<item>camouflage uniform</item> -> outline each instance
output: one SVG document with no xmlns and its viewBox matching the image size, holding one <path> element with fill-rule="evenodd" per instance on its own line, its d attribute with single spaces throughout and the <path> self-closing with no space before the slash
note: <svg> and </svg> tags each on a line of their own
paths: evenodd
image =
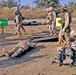
<svg viewBox="0 0 76 75">
<path fill-rule="evenodd" d="M 8 57 L 14 58 L 21 54 L 23 52 L 30 48 L 31 47 L 32 48 L 36 45 L 33 45 L 33 42 L 26 40 L 24 41 L 20 41 L 16 47 L 12 49 L 13 50 L 9 52 L 5 51 L 5 56 L 10 56 Z"/>
<path fill-rule="evenodd" d="M 70 16 L 69 12 L 65 12 L 65 24 L 63 28 L 63 30 L 65 37 L 67 43 L 70 43 L 70 30 L 71 32 L 70 26 L 70 22 L 69 18 L 70 20 Z"/>
<path fill-rule="evenodd" d="M 68 64 L 72 65 L 73 61 L 73 53 L 72 48 L 68 45 L 64 46 L 61 46 L 57 48 L 58 54 L 57 52 L 57 56 L 54 56 L 54 59 L 52 63 L 55 62 L 61 64 L 59 65 L 64 64 Z"/>
<path fill-rule="evenodd" d="M 17 33 L 21 36 L 20 28 L 21 29 L 22 27 L 22 29 L 26 34 L 26 31 L 22 24 L 22 14 L 17 10 L 16 12 L 15 10 L 16 17 L 15 15 L 16 23 L 16 33 Z"/>
<path fill-rule="evenodd" d="M 69 12 L 66 10 L 66 11 L 62 13 L 62 24 L 59 35 L 59 42 L 62 38 L 62 35 L 66 36 L 65 37 L 66 42 L 69 43 L 70 43 L 70 30 L 71 32 L 70 25 L 71 21 L 69 20 L 71 20 L 71 16 Z"/>
<path fill-rule="evenodd" d="M 20 28 L 21 26 L 22 19 L 20 15 L 18 13 L 15 18 L 16 18 L 16 19 L 17 31 L 20 36 L 21 36 Z"/>
<path fill-rule="evenodd" d="M 62 30 L 65 24 L 65 19 L 64 14 L 63 12 L 61 17 L 62 19 L 62 24 L 60 28 L 59 37 L 59 43 L 58 41 L 59 45 L 61 45 L 63 38 L 64 32 Z"/>
<path fill-rule="evenodd" d="M 51 35 L 56 34 L 56 13 L 53 9 L 50 13 L 50 23 L 49 27 L 50 33 L 53 34 Z"/>
</svg>

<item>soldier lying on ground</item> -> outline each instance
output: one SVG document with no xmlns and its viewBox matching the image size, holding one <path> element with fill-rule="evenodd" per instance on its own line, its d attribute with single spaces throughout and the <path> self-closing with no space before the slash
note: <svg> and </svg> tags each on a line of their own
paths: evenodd
<svg viewBox="0 0 76 75">
<path fill-rule="evenodd" d="M 59 67 L 60 66 L 63 64 L 69 64 L 71 66 L 73 62 L 73 53 L 72 49 L 70 45 L 63 45 L 65 46 L 61 46 L 57 48 L 57 52 L 58 50 L 57 55 L 58 56 L 54 56 L 54 60 L 53 60 L 52 64 L 55 63 L 59 63 Z"/>
<path fill-rule="evenodd" d="M 21 56 L 22 53 L 26 51 L 27 51 L 27 49 L 31 48 L 35 48 L 33 47 L 37 44 L 33 44 L 33 42 L 29 40 L 23 40 L 25 41 L 20 41 L 15 48 L 11 49 L 13 50 L 9 52 L 5 50 L 4 49 L 4 54 L 0 57 L 7 56 L 11 58 L 14 58 L 20 56 Z"/>
</svg>

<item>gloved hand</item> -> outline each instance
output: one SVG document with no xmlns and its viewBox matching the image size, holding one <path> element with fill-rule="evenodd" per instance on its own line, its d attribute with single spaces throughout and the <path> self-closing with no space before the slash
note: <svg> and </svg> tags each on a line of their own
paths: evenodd
<svg viewBox="0 0 76 75">
<path fill-rule="evenodd" d="M 65 31 L 64 27 L 62 31 L 65 32 Z"/>
</svg>

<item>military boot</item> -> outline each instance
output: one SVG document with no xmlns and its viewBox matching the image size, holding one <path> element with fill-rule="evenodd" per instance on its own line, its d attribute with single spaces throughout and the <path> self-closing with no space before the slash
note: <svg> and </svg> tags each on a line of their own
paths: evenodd
<svg viewBox="0 0 76 75">
<path fill-rule="evenodd" d="M 68 55 L 66 55 L 66 59 L 62 62 L 65 64 L 72 64 L 73 63 L 73 59 L 70 59 L 72 58 Z"/>
</svg>

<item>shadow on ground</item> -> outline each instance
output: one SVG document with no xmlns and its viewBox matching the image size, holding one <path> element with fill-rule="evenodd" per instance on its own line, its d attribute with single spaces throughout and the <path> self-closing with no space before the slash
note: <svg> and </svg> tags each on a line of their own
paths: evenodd
<svg viewBox="0 0 76 75">
<path fill-rule="evenodd" d="M 3 60 L 0 60 L 0 68 L 3 68 L 15 65 L 27 62 L 33 60 L 37 58 L 41 58 L 45 56 L 46 55 L 43 55 L 31 57 L 32 54 L 36 52 L 40 51 L 40 49 L 45 48 L 43 45 L 39 45 L 35 47 L 35 48 L 30 51 L 25 53 L 25 55 L 21 56 L 23 57 L 13 59 L 9 58 L 11 59 L 8 58 Z M 3 58 L 4 58 L 4 57 L 3 56 Z M 6 57 L 5 56 L 5 58 L 6 58 Z"/>
<path fill-rule="evenodd" d="M 11 33 L 4 33 L 4 36 L 7 37 L 11 36 L 13 34 Z M 0 32 L 0 37 L 1 39 L 2 35 Z"/>
</svg>

